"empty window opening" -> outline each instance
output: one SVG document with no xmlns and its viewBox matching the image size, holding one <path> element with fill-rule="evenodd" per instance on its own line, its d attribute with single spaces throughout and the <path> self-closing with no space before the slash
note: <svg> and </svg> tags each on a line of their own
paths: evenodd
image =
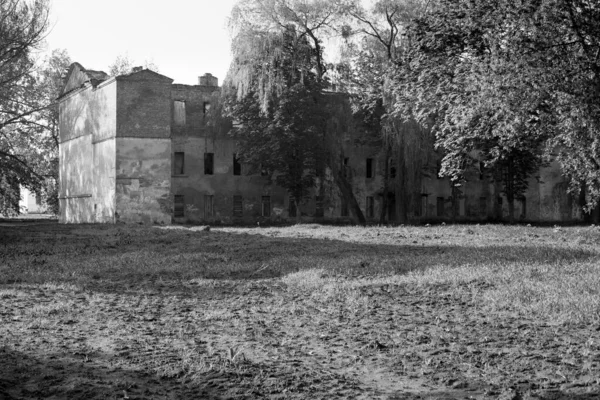
<svg viewBox="0 0 600 400">
<path fill-rule="evenodd" d="M 233 155 L 233 175 L 239 176 L 240 174 L 241 176 L 241 164 L 239 158 L 235 152 Z"/>
<path fill-rule="evenodd" d="M 182 126 L 186 124 L 186 108 L 185 101 L 174 101 L 174 119 L 175 125 L 180 126 Z"/>
<path fill-rule="evenodd" d="M 185 207 L 184 196 L 182 195 L 175 195 L 174 198 L 174 217 L 176 218 L 180 218 L 185 216 Z"/>
<path fill-rule="evenodd" d="M 367 158 L 366 161 L 366 178 L 373 178 L 374 175 L 373 160 L 372 158 Z"/>
<path fill-rule="evenodd" d="M 210 218 L 214 216 L 214 196 L 212 195 L 204 195 L 204 217 L 206 218 Z"/>
<path fill-rule="evenodd" d="M 271 200 L 270 196 L 262 196 L 261 203 L 261 208 L 262 216 L 265 217 L 270 217 L 271 215 Z"/>
<path fill-rule="evenodd" d="M 480 197 L 479 202 L 479 211 L 481 216 L 483 216 L 487 215 L 487 201 L 486 197 Z"/>
<path fill-rule="evenodd" d="M 444 215 L 444 205 L 445 201 L 444 197 L 437 197 L 437 216 L 439 217 L 443 217 Z"/>
<path fill-rule="evenodd" d="M 297 213 L 297 209 L 295 200 L 294 196 L 291 196 L 291 194 L 288 198 L 288 212 L 290 217 L 296 217 Z"/>
<path fill-rule="evenodd" d="M 373 218 L 374 216 L 374 197 L 370 196 L 367 196 L 366 199 L 366 213 L 367 218 Z"/>
<path fill-rule="evenodd" d="M 347 201 L 343 198 L 341 200 L 341 216 L 344 217 L 348 217 L 349 215 L 348 205 Z"/>
<path fill-rule="evenodd" d="M 233 197 L 233 213 L 234 217 L 242 217 L 243 215 L 243 203 L 242 196 L 240 195 L 236 195 L 234 196 Z"/>
<path fill-rule="evenodd" d="M 175 152 L 174 155 L 174 175 L 183 175 L 184 173 L 184 159 L 185 157 L 184 152 Z"/>
<path fill-rule="evenodd" d="M 207 175 L 213 175 L 214 173 L 214 153 L 204 153 L 204 174 Z"/>
<path fill-rule="evenodd" d="M 324 215 L 323 196 L 316 196 L 315 201 L 315 217 L 323 217 Z"/>
<path fill-rule="evenodd" d="M 211 108 L 211 106 L 210 102 L 203 102 L 203 113 L 205 114 L 209 112 Z"/>
</svg>

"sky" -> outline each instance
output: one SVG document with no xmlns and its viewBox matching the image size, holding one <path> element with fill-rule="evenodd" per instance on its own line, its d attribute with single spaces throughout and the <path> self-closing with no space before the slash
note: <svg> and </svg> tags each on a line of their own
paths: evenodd
<svg viewBox="0 0 600 400">
<path fill-rule="evenodd" d="M 219 78 L 219 86 L 223 82 L 230 63 L 230 38 L 227 26 L 227 20 L 235 0 L 104 0 L 99 2 L 86 0 L 51 0 L 51 29 L 46 39 L 48 53 L 55 49 L 66 49 L 72 60 L 78 62 L 86 69 L 107 71 L 118 55 L 126 56 L 133 61 L 133 66 L 142 65 L 147 61 L 156 65 L 160 73 L 174 79 L 176 83 L 197 84 L 198 77 L 208 72 Z"/>
</svg>

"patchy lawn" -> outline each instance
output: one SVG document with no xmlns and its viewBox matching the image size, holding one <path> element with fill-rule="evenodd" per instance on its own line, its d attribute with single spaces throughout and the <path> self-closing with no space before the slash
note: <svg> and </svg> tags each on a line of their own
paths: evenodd
<svg viewBox="0 0 600 400">
<path fill-rule="evenodd" d="M 73 399 L 160 399 L 164 398 L 309 399 L 591 399 L 600 397 L 600 227 L 543 228 L 486 225 L 415 227 L 327 227 L 308 224 L 285 228 L 214 228 L 208 232 L 197 228 L 90 225 L 59 225 L 50 221 L 0 222 L 0 399 L 68 398 Z"/>
</svg>

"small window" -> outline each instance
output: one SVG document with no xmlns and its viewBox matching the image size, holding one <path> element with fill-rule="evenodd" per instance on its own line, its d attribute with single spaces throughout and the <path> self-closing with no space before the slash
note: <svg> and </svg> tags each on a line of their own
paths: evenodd
<svg viewBox="0 0 600 400">
<path fill-rule="evenodd" d="M 184 217 L 185 213 L 185 209 L 184 196 L 182 195 L 175 195 L 174 198 L 174 216 L 175 218 L 179 218 Z"/>
<path fill-rule="evenodd" d="M 521 204 L 521 212 L 520 219 L 526 219 L 527 212 L 526 205 L 526 198 L 527 197 L 523 196 L 519 198 L 519 200 Z"/>
<path fill-rule="evenodd" d="M 373 178 L 374 174 L 373 163 L 373 159 L 371 158 L 367 158 L 366 161 L 366 178 Z"/>
<path fill-rule="evenodd" d="M 205 114 L 209 112 L 211 108 L 211 106 L 210 102 L 203 102 L 203 113 Z"/>
<path fill-rule="evenodd" d="M 260 164 L 260 175 L 263 176 L 268 176 L 269 174 L 269 172 L 267 168 L 262 164 Z"/>
<path fill-rule="evenodd" d="M 483 162 L 479 162 L 479 180 L 483 180 L 484 178 L 485 167 L 485 163 Z"/>
<path fill-rule="evenodd" d="M 205 219 L 210 218 L 214 216 L 214 196 L 212 195 L 204 195 L 204 215 Z"/>
<path fill-rule="evenodd" d="M 240 174 L 241 176 L 241 164 L 237 154 L 234 153 L 233 156 L 233 175 L 239 176 Z"/>
<path fill-rule="evenodd" d="M 184 159 L 185 157 L 184 152 L 175 152 L 174 155 L 174 175 L 183 175 L 184 173 Z"/>
<path fill-rule="evenodd" d="M 444 215 L 444 205 L 445 201 L 444 197 L 437 197 L 437 216 L 439 217 L 443 217 Z"/>
<path fill-rule="evenodd" d="M 242 217 L 243 215 L 243 205 L 242 196 L 240 195 L 236 195 L 234 196 L 233 197 L 233 213 L 234 217 Z"/>
<path fill-rule="evenodd" d="M 348 217 L 349 215 L 349 213 L 347 201 L 343 198 L 341 200 L 341 217 Z"/>
<path fill-rule="evenodd" d="M 487 201 L 486 197 L 480 197 L 479 202 L 479 211 L 481 216 L 486 216 L 487 214 Z"/>
<path fill-rule="evenodd" d="M 262 216 L 265 217 L 270 217 L 271 215 L 271 201 L 270 196 L 262 196 L 261 202 L 261 206 Z"/>
<path fill-rule="evenodd" d="M 346 156 L 343 160 L 342 170 L 342 174 L 344 177 L 348 177 L 349 175 L 348 171 L 349 169 L 349 158 L 347 157 Z"/>
<path fill-rule="evenodd" d="M 40 194 L 36 194 L 35 199 L 36 204 L 37 206 L 41 206 L 42 204 L 42 198 Z"/>
<path fill-rule="evenodd" d="M 291 194 L 288 198 L 288 212 L 290 217 L 296 217 L 297 213 L 297 209 L 295 200 L 294 196 L 291 196 Z"/>
<path fill-rule="evenodd" d="M 500 196 L 497 197 L 497 202 L 500 207 L 502 207 L 503 203 L 503 198 Z"/>
<path fill-rule="evenodd" d="M 323 217 L 324 215 L 323 196 L 316 196 L 315 201 L 315 217 Z"/>
<path fill-rule="evenodd" d="M 366 199 L 366 213 L 367 218 L 373 218 L 374 216 L 374 197 L 370 196 L 367 196 Z"/>
<path fill-rule="evenodd" d="M 214 173 L 214 153 L 204 153 L 204 174 L 207 175 L 213 175 Z"/>
<path fill-rule="evenodd" d="M 174 119 L 175 125 L 180 126 L 184 126 L 186 123 L 186 108 L 185 101 L 174 101 Z"/>
</svg>

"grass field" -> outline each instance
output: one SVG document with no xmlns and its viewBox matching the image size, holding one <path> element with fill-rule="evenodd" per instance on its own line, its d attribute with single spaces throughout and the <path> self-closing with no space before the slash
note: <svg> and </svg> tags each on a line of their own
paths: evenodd
<svg viewBox="0 0 600 400">
<path fill-rule="evenodd" d="M 315 225 L 269 228 L 215 228 L 84 225 L 59 225 L 50 221 L 0 222 L 0 399 L 67 398 L 141 398 L 329 399 L 333 398 L 396 399 L 591 399 L 600 397 L 600 227 L 534 227 L 486 225 L 453 225 L 422 227 L 334 227 Z"/>
</svg>

